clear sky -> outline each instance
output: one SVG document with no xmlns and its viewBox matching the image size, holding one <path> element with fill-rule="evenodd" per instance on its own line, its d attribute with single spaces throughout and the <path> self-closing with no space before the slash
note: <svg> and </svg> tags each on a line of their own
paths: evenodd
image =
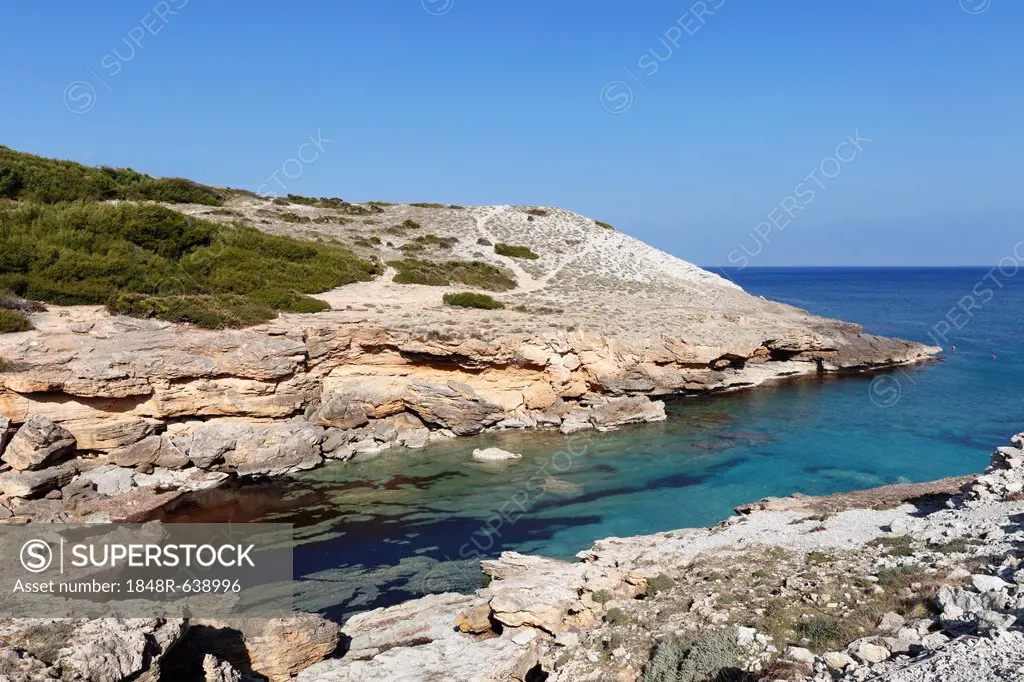
<svg viewBox="0 0 1024 682">
<path fill-rule="evenodd" d="M 1024 104 L 1024 4 L 1018 0 L 682 0 L 410 0 L 61 2 L 8 2 L 4 9 L 0 143 L 24 151 L 256 190 L 276 171 L 291 193 L 371 200 L 560 205 L 604 220 L 641 239 L 696 263 L 772 265 L 899 264 L 994 264 L 1024 238 L 1024 172 L 1022 168 Z M 288 162 L 318 130 L 323 142 L 300 150 L 309 163 Z M 859 130 L 860 143 L 836 147 Z"/>
</svg>

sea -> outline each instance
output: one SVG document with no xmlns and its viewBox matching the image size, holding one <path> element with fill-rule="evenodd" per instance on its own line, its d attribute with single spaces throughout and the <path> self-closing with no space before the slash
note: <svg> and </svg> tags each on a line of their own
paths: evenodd
<svg viewBox="0 0 1024 682">
<path fill-rule="evenodd" d="M 750 293 L 862 325 L 867 332 L 944 346 L 937 361 L 878 374 L 796 379 L 737 393 L 669 401 L 667 421 L 601 433 L 506 432 L 434 444 L 422 450 L 396 449 L 363 461 L 335 463 L 286 479 L 247 484 L 197 495 L 169 515 L 168 521 L 226 520 L 292 523 L 295 528 L 296 607 L 343 621 L 355 613 L 435 592 L 473 590 L 484 583 L 479 560 L 513 550 L 570 560 L 597 539 L 716 524 L 738 505 L 770 496 L 827 494 L 901 482 L 916 482 L 982 471 L 993 449 L 1024 429 L 1024 274 L 1004 262 L 1004 268 L 750 268 L 720 271 Z M 473 448 L 495 446 L 523 454 L 522 461 L 509 467 L 471 463 Z"/>
</svg>

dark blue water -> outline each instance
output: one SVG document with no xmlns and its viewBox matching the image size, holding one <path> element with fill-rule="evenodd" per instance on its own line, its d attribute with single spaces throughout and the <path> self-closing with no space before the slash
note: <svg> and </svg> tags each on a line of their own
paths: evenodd
<svg viewBox="0 0 1024 682">
<path fill-rule="evenodd" d="M 939 362 L 873 377 L 804 379 L 745 392 L 671 403 L 668 422 L 567 438 L 555 433 L 512 433 L 464 439 L 416 452 L 396 450 L 369 461 L 326 466 L 292 481 L 247 487 L 216 503 L 218 518 L 293 521 L 303 542 L 294 553 L 303 606 L 341 619 L 355 611 L 396 602 L 427 592 L 474 588 L 480 581 L 478 558 L 512 550 L 569 558 L 599 538 L 713 524 L 728 515 L 734 506 L 769 495 L 824 494 L 897 482 L 922 481 L 981 470 L 993 448 L 1024 428 L 1024 277 L 981 269 L 749 269 L 726 273 L 748 291 L 820 314 L 863 324 L 868 332 L 945 345 L 947 351 Z M 496 468 L 470 464 L 471 449 L 492 444 L 524 454 L 522 463 Z"/>
</svg>

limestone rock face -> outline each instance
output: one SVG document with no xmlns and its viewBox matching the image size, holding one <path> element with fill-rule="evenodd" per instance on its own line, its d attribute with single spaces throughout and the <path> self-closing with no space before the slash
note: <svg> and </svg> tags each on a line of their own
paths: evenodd
<svg viewBox="0 0 1024 682">
<path fill-rule="evenodd" d="M 11 420 L 7 417 L 1 414 L 0 415 L 0 457 L 1 459 L 9 440 L 13 437 L 16 431 L 16 428 L 12 426 Z"/>
<path fill-rule="evenodd" d="M 54 666 L 61 671 L 60 679 L 87 682 L 132 680 L 142 682 L 158 682 L 160 675 L 160 662 L 170 649 L 181 640 L 188 627 L 183 619 L 104 618 L 93 620 L 39 619 L 21 619 L 3 622 L 0 627 L 4 640 L 20 647 L 32 655 L 37 651 L 47 651 L 54 660 Z"/>
<path fill-rule="evenodd" d="M 341 631 L 337 624 L 313 614 L 300 614 L 287 618 L 265 619 L 193 619 L 189 642 L 203 652 L 213 654 L 217 659 L 228 662 L 239 671 L 251 671 L 267 678 L 272 682 L 283 682 L 328 656 L 338 647 Z"/>
<path fill-rule="evenodd" d="M 70 455 L 74 450 L 76 442 L 73 435 L 66 429 L 44 416 L 35 414 L 22 426 L 10 441 L 3 456 L 3 460 L 18 470 L 34 470 L 56 463 Z"/>
<path fill-rule="evenodd" d="M 239 439 L 234 449 L 224 453 L 225 464 L 242 476 L 261 475 L 274 476 L 312 468 L 318 465 L 322 460 L 320 445 L 324 437 L 323 428 L 294 424 L 283 424 L 264 429 L 254 428 Z"/>
<path fill-rule="evenodd" d="M 368 418 L 366 410 L 363 406 L 342 398 L 333 398 L 318 409 L 311 418 L 312 422 L 325 426 L 343 429 L 351 429 L 368 424 Z"/>
<path fill-rule="evenodd" d="M 660 421 L 666 419 L 665 406 L 664 401 L 652 401 L 645 396 L 615 397 L 602 404 L 594 406 L 591 410 L 591 420 L 594 425 L 600 428 L 618 426 L 633 423 Z"/>
<path fill-rule="evenodd" d="M 468 384 L 457 382 L 449 382 L 446 386 L 423 383 L 410 383 L 404 399 L 407 407 L 424 421 L 450 430 L 457 435 L 472 435 L 496 423 L 504 416 L 500 407 L 484 399 Z"/>
<path fill-rule="evenodd" d="M 190 462 L 189 457 L 183 452 L 168 438 L 164 436 L 150 436 L 128 447 L 115 451 L 111 456 L 111 461 L 118 466 L 150 470 L 154 467 L 177 469 L 184 467 Z"/>
<path fill-rule="evenodd" d="M 16 470 L 0 474 L 0 492 L 9 497 L 26 498 L 38 496 L 67 485 L 78 472 L 78 464 L 72 460 L 56 466 L 38 470 L 18 471 Z"/>
</svg>

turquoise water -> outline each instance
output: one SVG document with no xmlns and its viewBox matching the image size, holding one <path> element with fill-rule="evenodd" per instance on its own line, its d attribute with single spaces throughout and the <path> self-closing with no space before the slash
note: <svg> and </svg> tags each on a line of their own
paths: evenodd
<svg viewBox="0 0 1024 682">
<path fill-rule="evenodd" d="M 985 269 L 749 269 L 726 273 L 750 292 L 865 325 L 866 331 L 934 343 L 929 334 L 942 319 L 955 321 L 944 344 L 949 349 L 938 363 L 887 373 L 884 379 L 866 377 L 803 379 L 741 393 L 672 402 L 667 422 L 567 437 L 554 433 L 507 433 L 453 441 L 418 451 L 394 450 L 367 461 L 327 466 L 295 478 L 213 493 L 178 511 L 179 520 L 216 514 L 218 519 L 294 522 L 301 542 L 294 554 L 300 606 L 342 619 L 356 611 L 394 603 L 428 592 L 475 588 L 480 583 L 479 558 L 511 550 L 568 558 L 600 538 L 712 524 L 727 516 L 734 506 L 769 495 L 824 494 L 896 482 L 921 481 L 981 470 L 993 448 L 1024 428 L 1020 388 L 1024 380 L 1024 279 Z M 493 444 L 525 455 L 514 466 L 482 466 L 468 461 L 473 448 Z M 970 293 L 979 307 L 947 317 L 949 310 Z"/>
</svg>

